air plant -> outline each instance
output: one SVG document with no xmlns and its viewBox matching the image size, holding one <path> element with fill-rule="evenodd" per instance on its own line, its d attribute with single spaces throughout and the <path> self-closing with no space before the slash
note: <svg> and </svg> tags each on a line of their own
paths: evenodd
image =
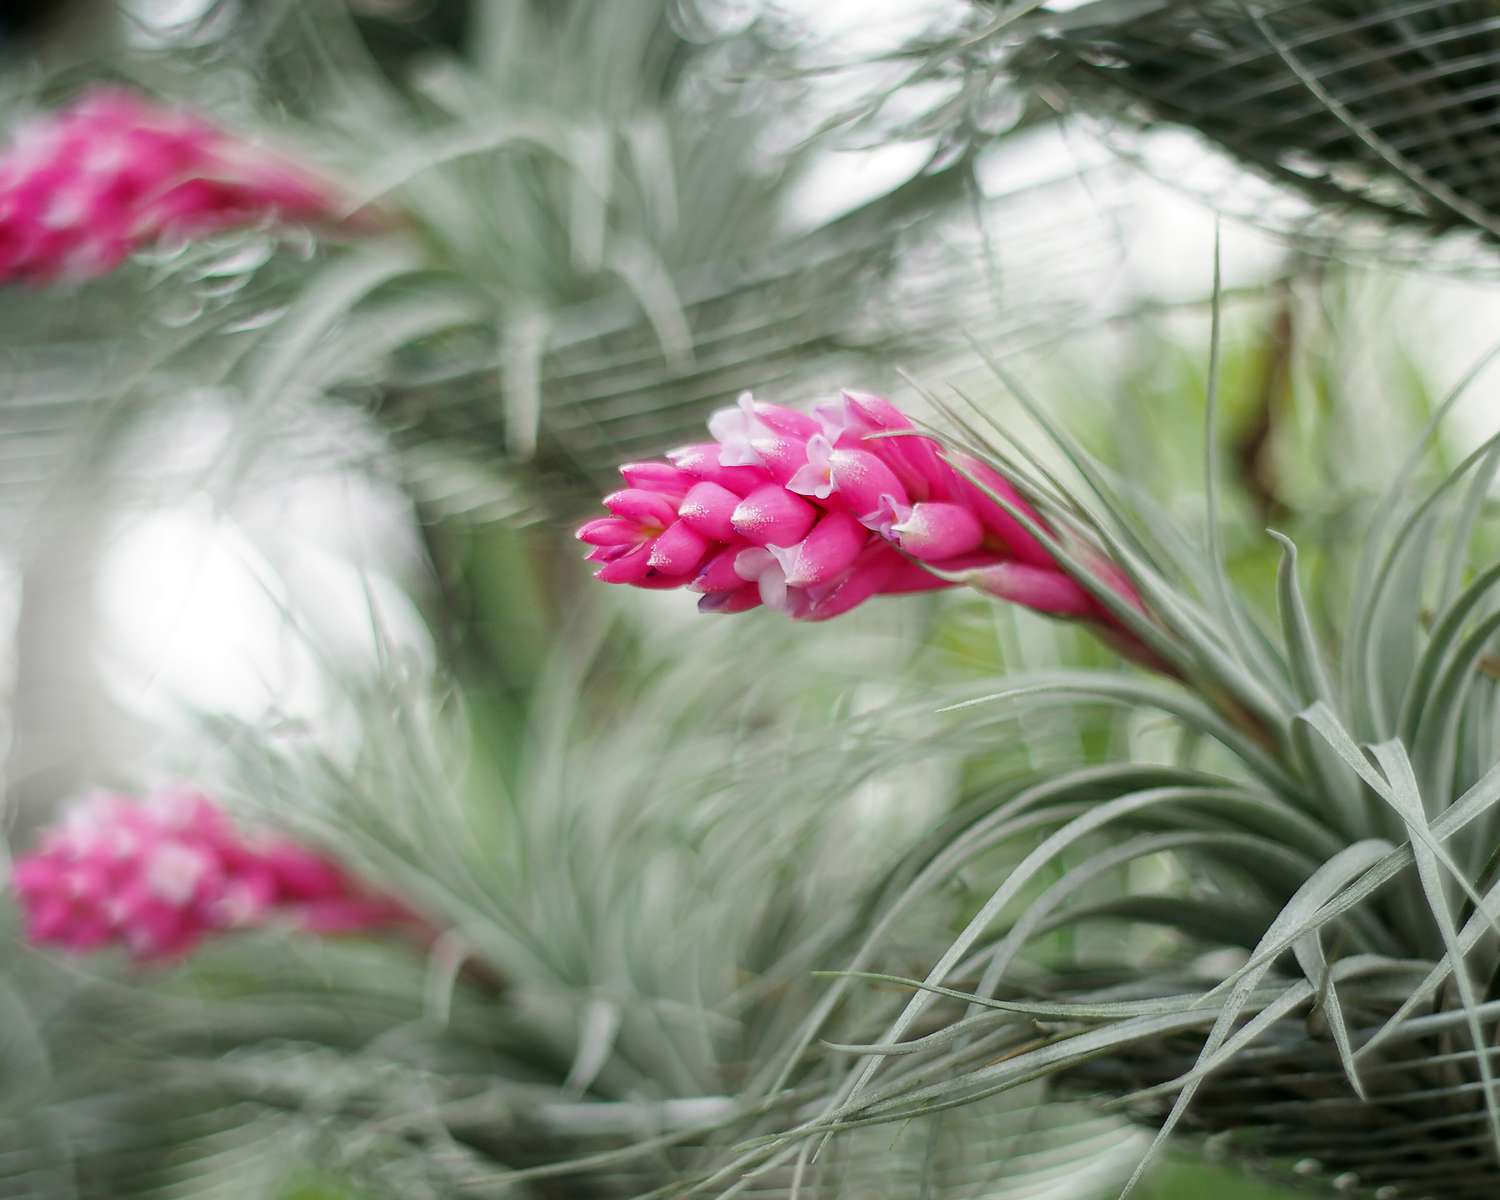
<svg viewBox="0 0 1500 1200">
<path fill-rule="evenodd" d="M 1045 548 L 1103 597 L 1117 571 L 1143 603 L 1111 605 L 1121 624 L 1155 656 L 1155 677 L 1055 670 L 952 705 L 955 721 L 977 730 L 991 713 L 1088 705 L 1153 715 L 1178 729 L 1181 750 L 1164 761 L 1125 755 L 1037 774 L 1000 787 L 941 843 L 892 874 L 887 902 L 778 1062 L 763 1064 L 745 1097 L 768 1101 L 812 1074 L 825 1083 L 784 1130 L 751 1144 L 678 1194 L 729 1195 L 769 1172 L 813 1170 L 829 1141 L 869 1125 L 927 1116 L 1049 1079 L 1062 1094 L 1088 1095 L 1157 1128 L 1153 1153 L 1177 1130 L 1208 1133 L 1263 1168 L 1378 1196 L 1491 1196 L 1500 1180 L 1500 1109 L 1491 1062 L 1492 1025 L 1500 1006 L 1500 861 L 1494 853 L 1500 773 L 1492 716 L 1496 691 L 1487 656 L 1500 623 L 1495 596 L 1500 566 L 1470 558 L 1500 453 L 1498 434 L 1434 484 L 1416 486 L 1420 446 L 1392 483 L 1364 543 L 1338 653 L 1316 631 L 1303 598 L 1295 544 L 1280 534 L 1279 628 L 1265 628 L 1228 582 L 1218 530 L 1215 401 L 1209 396 L 1208 551 L 1203 552 L 1146 505 L 1138 507 L 1030 400 L 1073 473 L 1073 482 L 942 405 L 958 429 L 946 444 L 1004 475 L 1040 516 L 1015 511 Z M 1021 841 L 1031 847 L 916 977 L 900 978 L 872 966 L 913 911 L 990 853 Z M 909 988 L 910 998 L 895 1018 L 850 1037 L 837 1015 L 875 984 Z M 1165 886 L 1099 895 L 1107 880 L 1128 878 L 1153 862 Z M 1061 535 L 1097 546 L 1112 568 L 1107 576 L 1071 555 Z M 1123 943 L 1108 932 L 1124 926 L 1158 931 Z M 1145 1155 L 1125 1188 L 1128 1195 L 1155 1155 Z M 1087 953 L 1057 954 L 1062 933 Z"/>
</svg>

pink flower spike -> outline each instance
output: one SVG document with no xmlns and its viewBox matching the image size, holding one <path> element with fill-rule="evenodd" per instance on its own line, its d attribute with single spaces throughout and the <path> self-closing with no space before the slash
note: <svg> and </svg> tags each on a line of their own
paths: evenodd
<svg viewBox="0 0 1500 1200">
<path fill-rule="evenodd" d="M 709 540 L 685 521 L 679 519 L 670 526 L 655 540 L 649 559 L 649 564 L 652 569 L 668 576 L 683 576 L 695 571 L 708 550 Z"/>
<path fill-rule="evenodd" d="M 383 215 L 369 209 L 348 216 L 344 199 L 328 184 L 289 159 L 238 138 L 200 116 L 165 108 L 122 88 L 97 88 L 63 111 L 41 119 L 20 133 L 0 159 L 0 278 L 38 281 L 103 274 L 136 250 L 171 234 L 191 237 L 271 221 L 311 221 L 373 232 L 387 223 Z"/>
<path fill-rule="evenodd" d="M 834 449 L 833 442 L 821 433 L 807 439 L 805 451 L 805 461 L 786 481 L 787 490 L 822 500 L 828 499 L 834 489 L 831 460 Z"/>
<path fill-rule="evenodd" d="M 817 516 L 817 509 L 800 497 L 775 484 L 767 484 L 753 492 L 738 505 L 732 516 L 733 527 L 738 534 L 756 545 L 790 545 L 801 541 L 811 528 Z"/>
<path fill-rule="evenodd" d="M 984 593 L 1054 616 L 1088 617 L 1098 615 L 1099 607 L 1093 596 L 1077 583 L 1056 569 L 1046 569 L 1019 562 L 1002 562 L 992 566 L 976 568 L 964 573 L 964 583 Z"/>
<path fill-rule="evenodd" d="M 680 500 L 696 481 L 692 476 L 666 463 L 648 461 L 622 465 L 619 470 L 628 487 L 652 491 L 674 501 Z"/>
<path fill-rule="evenodd" d="M 903 485 L 889 467 L 873 453 L 861 449 L 838 448 L 830 455 L 830 470 L 835 492 L 841 505 L 868 525 L 883 508 L 883 498 L 889 496 L 898 504 L 909 504 L 909 499 Z"/>
<path fill-rule="evenodd" d="M 869 539 L 868 533 L 854 518 L 843 512 L 832 511 L 825 514 L 801 542 L 785 549 L 769 547 L 782 566 L 787 584 L 794 587 L 812 587 L 830 582 L 852 566 Z"/>
<path fill-rule="evenodd" d="M 407 911 L 392 900 L 361 889 L 333 863 L 312 851 L 281 842 L 266 847 L 243 836 L 214 803 L 193 791 L 162 791 L 144 802 L 110 795 L 75 806 L 60 823 L 43 834 L 41 848 L 17 860 L 13 876 L 30 940 L 81 952 L 121 944 L 138 960 L 162 961 L 181 958 L 212 933 L 252 924 L 308 901 L 361 906 L 368 917 Z"/>
<path fill-rule="evenodd" d="M 714 541 L 727 542 L 738 540 L 732 522 L 733 513 L 742 498 L 720 485 L 707 481 L 695 483 L 682 499 L 678 508 L 678 516 L 700 533 Z"/>
<path fill-rule="evenodd" d="M 983 539 L 984 530 L 978 519 L 970 510 L 958 505 L 936 502 L 918 502 L 903 520 L 890 526 L 892 539 L 901 550 L 923 561 L 937 562 L 970 552 L 978 548 Z"/>
<path fill-rule="evenodd" d="M 723 467 L 718 460 L 719 447 L 715 442 L 682 447 L 667 453 L 668 460 L 680 470 L 697 479 L 716 483 L 739 496 L 744 496 L 769 480 L 769 475 L 760 467 Z"/>
</svg>

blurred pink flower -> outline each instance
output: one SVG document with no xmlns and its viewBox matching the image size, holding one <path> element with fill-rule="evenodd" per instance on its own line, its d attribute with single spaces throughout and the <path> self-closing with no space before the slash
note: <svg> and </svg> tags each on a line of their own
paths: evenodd
<svg viewBox="0 0 1500 1200">
<path fill-rule="evenodd" d="M 98 87 L 66 109 L 23 126 L 0 158 L 0 281 L 92 277 L 113 269 L 132 252 L 167 235 L 193 237 L 264 221 L 334 222 L 340 218 L 341 197 L 326 183 L 286 158 L 238 139 L 198 115 L 164 108 L 120 87 Z M 354 224 L 374 218 L 362 212 Z"/>
<path fill-rule="evenodd" d="M 285 840 L 257 840 L 244 836 L 215 804 L 195 792 L 172 789 L 142 800 L 111 794 L 95 796 L 72 809 L 42 836 L 40 847 L 14 863 L 13 884 L 24 911 L 28 939 L 81 952 L 121 944 L 138 960 L 176 959 L 188 953 L 211 933 L 283 921 L 320 933 L 350 933 L 414 920 L 398 903 L 364 889 L 328 858 Z"/>
</svg>

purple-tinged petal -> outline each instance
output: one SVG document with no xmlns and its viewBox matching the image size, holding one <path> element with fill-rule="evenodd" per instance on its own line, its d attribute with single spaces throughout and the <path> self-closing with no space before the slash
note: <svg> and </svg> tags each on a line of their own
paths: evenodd
<svg viewBox="0 0 1500 1200">
<path fill-rule="evenodd" d="M 820 499 L 827 499 L 834 489 L 830 462 L 834 447 L 830 439 L 821 434 L 817 434 L 807 439 L 805 446 L 805 462 L 787 479 L 786 486 L 790 491 Z"/>
<path fill-rule="evenodd" d="M 753 492 L 736 507 L 732 516 L 733 527 L 738 534 L 756 545 L 790 545 L 801 541 L 812 527 L 818 511 L 806 501 L 775 484 L 767 484 Z"/>
<path fill-rule="evenodd" d="M 650 567 L 650 558 L 653 547 L 652 543 L 646 542 L 609 563 L 594 574 L 596 578 L 606 583 L 627 584 L 639 584 L 645 577 Z"/>
<path fill-rule="evenodd" d="M 889 493 L 883 493 L 876 510 L 865 517 L 865 523 L 868 528 L 887 541 L 895 542 L 898 538 L 894 531 L 896 526 L 906 521 L 910 515 L 912 506 L 901 503 Z"/>
<path fill-rule="evenodd" d="M 971 552 L 980 546 L 985 532 L 978 518 L 969 510 L 958 505 L 936 502 L 920 502 L 913 506 L 904 520 L 890 526 L 892 539 L 900 549 L 918 559 L 935 562 Z"/>
<path fill-rule="evenodd" d="M 648 528 L 655 526 L 662 529 L 676 520 L 677 514 L 672 504 L 660 495 L 643 489 L 631 488 L 615 492 L 605 497 L 602 504 L 616 516 L 629 521 L 635 521 Z"/>
<path fill-rule="evenodd" d="M 609 547 L 635 544 L 641 540 L 641 533 L 637 524 L 615 517 L 593 519 L 587 522 L 576 531 L 575 536 L 578 540 L 597 547 Z"/>
<path fill-rule="evenodd" d="M 709 539 L 686 522 L 679 519 L 666 529 L 654 542 L 649 559 L 650 568 L 668 576 L 682 576 L 694 572 L 703 559 L 709 547 Z"/>
<path fill-rule="evenodd" d="M 735 570 L 735 560 L 745 548 L 742 542 L 738 546 L 729 546 L 712 555 L 702 564 L 696 577 L 686 585 L 688 590 L 705 594 L 710 594 L 735 590 L 744 586 L 747 580 Z"/>
<path fill-rule="evenodd" d="M 678 448 L 668 452 L 667 457 L 677 468 L 697 479 L 714 482 L 742 497 L 769 480 L 769 475 L 760 467 L 734 466 L 726 467 L 719 464 L 719 446 L 715 443 L 701 443 Z"/>
<path fill-rule="evenodd" d="M 868 451 L 850 448 L 836 448 L 830 456 L 830 468 L 834 491 L 843 507 L 868 525 L 884 508 L 883 497 L 889 496 L 898 504 L 909 504 L 909 499 L 901 482 L 883 461 Z"/>
<path fill-rule="evenodd" d="M 854 518 L 843 512 L 833 511 L 825 514 L 801 542 L 784 550 L 770 547 L 781 563 L 789 587 L 812 587 L 830 582 L 852 566 L 869 540 L 869 534 Z"/>
<path fill-rule="evenodd" d="M 699 612 L 730 614 L 742 612 L 760 606 L 762 602 L 758 587 L 753 584 L 745 584 L 735 590 L 702 595 L 698 603 Z"/>
<path fill-rule="evenodd" d="M 1098 615 L 1098 606 L 1092 595 L 1062 572 L 1018 562 L 1004 562 L 965 573 L 964 582 L 982 592 L 1050 615 L 1079 617 Z"/>
<path fill-rule="evenodd" d="M 674 502 L 680 499 L 696 481 L 692 476 L 667 463 L 650 461 L 622 465 L 619 470 L 628 487 L 642 489 L 655 492 Z"/>
<path fill-rule="evenodd" d="M 679 518 L 707 537 L 719 542 L 730 542 L 738 539 L 732 524 L 732 514 L 742 498 L 716 483 L 700 480 L 683 497 L 678 509 Z"/>
</svg>

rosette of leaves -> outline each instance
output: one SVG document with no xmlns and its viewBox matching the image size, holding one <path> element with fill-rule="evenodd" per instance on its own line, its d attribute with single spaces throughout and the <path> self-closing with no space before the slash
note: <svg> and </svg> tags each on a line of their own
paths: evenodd
<svg viewBox="0 0 1500 1200">
<path fill-rule="evenodd" d="M 785 1056 L 758 1076 L 750 1095 L 778 1096 L 814 1054 L 830 1084 L 788 1129 L 729 1158 L 702 1190 L 709 1195 L 758 1170 L 812 1162 L 837 1138 L 873 1124 L 904 1121 L 1051 1080 L 1058 1094 L 1086 1095 L 1157 1129 L 1156 1149 L 1177 1131 L 1214 1135 L 1216 1145 L 1276 1175 L 1376 1197 L 1492 1195 L 1500 1181 L 1500 1107 L 1492 1058 L 1500 994 L 1499 748 L 1493 727 L 1500 576 L 1488 494 L 1500 461 L 1500 434 L 1486 440 L 1449 473 L 1423 479 L 1420 447 L 1396 476 L 1371 522 L 1347 584 L 1349 615 L 1335 632 L 1316 628 L 1303 594 L 1296 546 L 1283 536 L 1275 623 L 1260 619 L 1225 574 L 1215 473 L 1216 403 L 1210 394 L 1207 545 L 1196 545 L 1128 482 L 1114 479 L 1028 400 L 1059 454 L 1041 458 L 955 409 L 956 442 L 1016 479 L 1054 528 L 1095 538 L 1137 581 L 1152 619 L 1096 591 L 1161 658 L 1160 677 L 1049 670 L 955 702 L 954 721 L 971 736 L 1015 711 L 1113 711 L 1136 732 L 1102 759 L 1003 782 L 936 846 L 892 876 L 886 905 Z M 906 914 L 974 876 L 987 880 L 944 950 L 903 981 L 870 965 L 902 937 Z M 911 991 L 897 1019 L 873 1029 L 839 1015 L 859 989 L 895 987 Z M 986 857 L 1019 844 L 1025 855 L 1012 869 L 985 875 Z"/>
</svg>

